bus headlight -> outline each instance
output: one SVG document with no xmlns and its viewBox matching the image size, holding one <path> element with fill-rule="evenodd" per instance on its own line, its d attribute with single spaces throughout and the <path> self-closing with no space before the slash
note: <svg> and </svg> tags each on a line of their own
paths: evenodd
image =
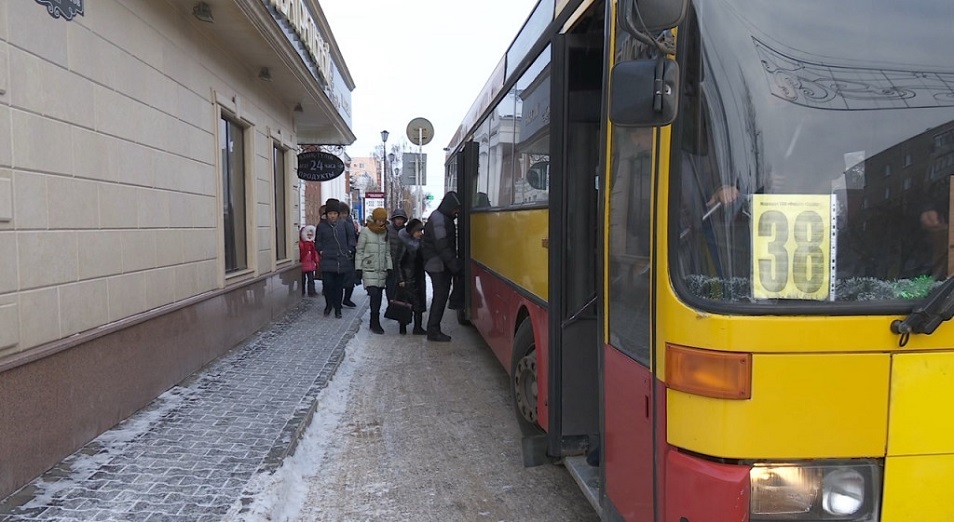
<svg viewBox="0 0 954 522">
<path fill-rule="evenodd" d="M 881 485 L 880 463 L 873 461 L 842 461 L 836 462 L 789 463 L 755 463 L 750 472 L 750 513 L 752 522 L 785 520 L 792 521 L 866 521 L 878 519 Z"/>
</svg>

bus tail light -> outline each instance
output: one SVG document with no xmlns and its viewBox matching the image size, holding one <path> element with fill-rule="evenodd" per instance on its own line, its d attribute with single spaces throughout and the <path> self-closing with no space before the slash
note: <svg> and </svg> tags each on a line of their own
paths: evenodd
<svg viewBox="0 0 954 522">
<path fill-rule="evenodd" d="M 666 359 L 666 382 L 669 388 L 688 393 L 722 399 L 735 399 L 742 400 L 751 398 L 752 369 L 752 354 L 714 351 L 667 344 Z"/>
</svg>

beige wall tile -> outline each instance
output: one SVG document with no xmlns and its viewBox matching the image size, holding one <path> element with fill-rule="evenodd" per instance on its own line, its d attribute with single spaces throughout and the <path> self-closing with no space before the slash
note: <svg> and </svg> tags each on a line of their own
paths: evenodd
<svg viewBox="0 0 954 522">
<path fill-rule="evenodd" d="M 50 227 L 54 229 L 95 229 L 99 227 L 99 211 L 98 182 L 55 176 L 50 176 L 47 180 L 47 186 L 49 198 L 48 203 Z"/>
<path fill-rule="evenodd" d="M 44 231 L 17 232 L 18 265 L 20 269 L 20 289 L 29 289 L 77 281 L 77 236 L 76 232 Z"/>
<path fill-rule="evenodd" d="M 270 271 L 273 269 L 274 261 L 272 257 L 272 250 L 262 250 L 257 253 L 258 265 L 257 264 L 259 273 L 265 273 Z"/>
<path fill-rule="evenodd" d="M 72 174 L 72 167 L 71 154 L 51 154 L 49 144 L 56 143 L 59 150 L 68 151 L 72 150 L 70 127 L 66 124 L 35 115 L 19 111 L 13 111 L 12 148 L 15 161 L 14 166 L 26 169 L 67 174 Z"/>
<path fill-rule="evenodd" d="M 10 48 L 7 44 L 0 41 L 0 102 L 4 103 L 8 103 L 10 99 L 9 86 L 10 86 L 9 63 L 9 56 Z M 4 31 L 2 27 L 0 27 L 0 31 Z M 0 9 L 4 9 L 1 5 Z"/>
<path fill-rule="evenodd" d="M 115 181 L 117 177 L 111 163 L 111 157 L 120 141 L 95 132 L 77 127 L 72 127 L 72 135 L 74 176 L 88 179 L 110 181 Z"/>
<path fill-rule="evenodd" d="M 155 267 L 157 254 L 156 245 L 156 235 L 154 230 L 136 230 L 134 231 L 124 231 L 120 232 L 122 239 L 122 248 L 123 272 L 126 273 L 149 269 Z"/>
<path fill-rule="evenodd" d="M 217 227 L 222 216 L 221 211 L 216 204 L 217 199 L 213 196 L 196 196 L 192 199 L 196 202 L 193 208 L 194 212 L 194 218 L 193 226 L 199 228 L 213 228 Z"/>
<path fill-rule="evenodd" d="M 10 96 L 13 106 L 85 127 L 91 127 L 93 123 L 93 106 L 88 101 L 92 98 L 93 87 L 89 81 L 59 66 L 17 49 L 11 49 L 9 58 L 11 69 L 18 72 L 10 78 Z"/>
<path fill-rule="evenodd" d="M 143 272 L 144 284 L 145 292 L 144 296 L 146 309 L 149 310 L 175 302 L 175 268 L 169 267 Z"/>
<path fill-rule="evenodd" d="M 115 321 L 146 311 L 145 300 L 145 278 L 140 273 L 112 277 L 108 278 L 108 299 L 109 321 Z"/>
<path fill-rule="evenodd" d="M 14 224 L 18 230 L 43 229 L 49 228 L 48 194 L 47 187 L 47 176 L 19 171 L 14 171 L 13 177 L 14 187 L 14 213 L 15 217 Z"/>
<path fill-rule="evenodd" d="M 216 259 L 218 247 L 218 234 L 216 229 L 208 228 L 210 229 L 188 229 L 182 231 L 182 240 L 183 262 L 196 262 Z"/>
<path fill-rule="evenodd" d="M 211 132 L 212 126 L 216 122 L 214 114 L 214 105 L 208 100 L 184 86 L 178 85 L 177 101 L 178 105 L 176 114 L 181 119 L 198 129 L 202 129 L 207 132 Z"/>
<path fill-rule="evenodd" d="M 123 265 L 122 244 L 122 231 L 80 231 L 76 233 L 78 248 L 78 259 L 77 268 L 79 280 L 84 280 L 122 274 Z"/>
<path fill-rule="evenodd" d="M 143 228 L 168 228 L 171 222 L 170 215 L 170 193 L 164 190 L 150 189 L 142 189 L 140 192 L 138 214 L 139 225 Z"/>
<path fill-rule="evenodd" d="M 274 247 L 274 232 L 270 226 L 259 227 L 256 235 L 257 251 L 271 251 Z"/>
<path fill-rule="evenodd" d="M 140 193 L 146 189 L 131 186 L 112 183 L 100 183 L 98 187 L 100 204 L 99 211 L 101 227 L 107 229 L 139 228 L 139 213 L 138 208 Z"/>
<path fill-rule="evenodd" d="M 12 171 L 6 170 L 0 170 L 0 227 L 7 225 L 13 220 L 13 194 Z"/>
<path fill-rule="evenodd" d="M 126 96 L 103 86 L 95 86 L 94 91 L 93 102 L 96 118 L 95 129 L 100 132 L 115 136 L 119 136 L 134 142 L 142 142 L 144 133 L 143 129 L 148 123 L 142 104 Z"/>
<path fill-rule="evenodd" d="M 207 261 L 200 263 L 191 263 L 175 267 L 176 289 L 176 300 L 179 301 L 217 288 L 220 275 L 217 261 Z"/>
<path fill-rule="evenodd" d="M 6 349 L 14 346 L 19 343 L 19 330 L 18 307 L 15 295 L 0 297 L 0 350 Z"/>
<path fill-rule="evenodd" d="M 67 23 L 61 18 L 56 20 L 48 14 L 46 8 L 35 2 L 4 1 L 8 8 L 8 21 L 9 41 L 16 46 L 57 64 L 63 67 L 67 67 Z"/>
<path fill-rule="evenodd" d="M 0 294 L 16 291 L 19 285 L 19 274 L 17 254 L 17 248 L 16 233 L 12 231 L 4 231 L 0 233 Z"/>
<path fill-rule="evenodd" d="M 192 227 L 195 220 L 194 215 L 194 203 L 198 197 L 193 195 L 179 192 L 169 192 L 169 207 L 170 219 L 169 226 L 175 228 L 187 228 Z"/>
<path fill-rule="evenodd" d="M 112 158 L 116 165 L 116 180 L 124 184 L 152 187 L 155 181 L 155 164 L 153 153 L 147 148 L 131 142 L 119 142 L 119 146 L 115 149 L 115 153 Z"/>
<path fill-rule="evenodd" d="M 7 2 L 0 2 L 0 40 L 4 40 L 4 41 L 8 39 L 8 31 L 7 24 L 8 20 L 7 7 Z"/>
<path fill-rule="evenodd" d="M 59 286 L 59 311 L 62 337 L 64 337 L 100 326 L 109 322 L 108 309 L 107 280 L 102 279 Z"/>
<path fill-rule="evenodd" d="M 184 262 L 184 257 L 182 243 L 183 230 L 169 229 L 155 231 L 157 235 L 157 250 L 156 265 L 162 267 L 166 267 L 180 264 Z"/>
<path fill-rule="evenodd" d="M 60 321 L 58 312 L 58 290 L 53 287 L 33 291 L 21 292 L 18 297 L 20 348 L 25 349 L 55 340 L 60 338 Z"/>
<path fill-rule="evenodd" d="M 12 166 L 12 116 L 11 112 L 7 106 L 2 104 L 3 100 L 7 98 L 5 95 L 0 95 L 0 166 L 8 167 Z M 5 70 L 0 70 L 0 77 L 6 74 Z"/>
</svg>

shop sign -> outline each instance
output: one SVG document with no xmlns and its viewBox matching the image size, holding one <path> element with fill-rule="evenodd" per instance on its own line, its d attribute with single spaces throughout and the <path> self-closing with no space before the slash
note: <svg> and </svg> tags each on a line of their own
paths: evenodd
<svg viewBox="0 0 954 522">
<path fill-rule="evenodd" d="M 52 17 L 57 18 L 62 17 L 67 20 L 71 20 L 77 15 L 84 16 L 84 0 L 36 0 L 37 3 L 45 6 L 48 12 Z"/>
<path fill-rule="evenodd" d="M 297 174 L 300 179 L 308 181 L 330 181 L 340 176 L 344 171 L 345 167 L 343 161 L 338 157 L 330 153 L 319 151 L 301 153 L 298 156 L 298 163 Z"/>
</svg>

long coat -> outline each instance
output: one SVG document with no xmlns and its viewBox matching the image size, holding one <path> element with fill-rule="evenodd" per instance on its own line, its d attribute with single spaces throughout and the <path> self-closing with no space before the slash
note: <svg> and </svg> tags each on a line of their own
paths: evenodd
<svg viewBox="0 0 954 522">
<path fill-rule="evenodd" d="M 384 287 L 386 283 L 387 272 L 393 268 L 390 252 L 390 246 L 386 232 L 378 233 L 374 232 L 369 226 L 365 226 L 360 233 L 357 244 L 356 268 L 362 271 L 362 282 L 365 287 Z"/>
<path fill-rule="evenodd" d="M 315 246 L 320 256 L 319 266 L 322 273 L 347 273 L 355 268 L 353 255 L 355 246 L 354 228 L 346 222 L 339 219 L 333 224 L 327 220 L 322 220 L 317 227 Z"/>
<path fill-rule="evenodd" d="M 397 277 L 399 283 L 404 283 L 403 287 L 399 286 L 396 292 L 398 299 L 412 304 L 413 312 L 426 312 L 426 286 L 424 264 L 420 242 L 409 235 L 404 228 L 398 233 L 401 241 L 397 254 L 399 260 L 398 264 Z"/>
</svg>

